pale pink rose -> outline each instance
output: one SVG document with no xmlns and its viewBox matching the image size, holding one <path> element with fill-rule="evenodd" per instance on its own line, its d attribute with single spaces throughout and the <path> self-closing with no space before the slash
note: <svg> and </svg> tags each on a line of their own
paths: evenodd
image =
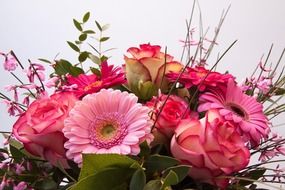
<svg viewBox="0 0 285 190">
<path fill-rule="evenodd" d="M 227 178 L 216 178 L 222 176 L 229 175 L 246 167 L 249 161 L 250 153 L 244 142 L 234 126 L 230 123 L 232 122 L 224 121 L 216 110 L 209 110 L 204 120 L 183 120 L 176 130 L 171 142 L 171 151 L 174 157 L 180 160 L 184 164 L 192 165 L 189 174 L 195 180 L 212 184 L 217 185 L 222 188 L 226 187 L 228 183 Z"/>
<path fill-rule="evenodd" d="M 64 119 L 68 116 L 69 112 L 74 105 L 77 100 L 73 94 L 69 92 L 64 92 L 53 94 L 50 98 L 40 99 L 33 102 L 28 108 L 26 112 L 22 114 L 13 127 L 13 133 L 16 138 L 23 143 L 26 150 L 33 155 L 41 157 L 47 160 L 54 165 L 60 164 L 64 167 L 68 167 L 65 155 L 64 143 L 66 140 L 62 132 L 64 125 Z"/>
<path fill-rule="evenodd" d="M 131 89 L 137 89 L 140 83 L 144 83 L 149 81 L 156 85 L 157 89 L 161 87 L 161 89 L 164 93 L 169 87 L 167 78 L 163 75 L 172 72 L 179 72 L 183 68 L 182 64 L 178 62 L 173 60 L 173 57 L 165 53 L 161 52 L 161 47 L 157 45 L 143 44 L 138 47 L 140 48 L 134 47 L 130 47 L 127 51 L 131 56 L 124 56 L 125 62 L 126 77 L 128 84 Z"/>
<path fill-rule="evenodd" d="M 158 131 L 162 133 L 168 137 L 172 137 L 173 134 L 181 119 L 192 118 L 198 119 L 198 114 L 194 112 L 190 112 L 189 108 L 188 107 L 188 103 L 183 99 L 175 95 L 170 95 L 167 100 L 167 95 L 162 94 L 158 97 L 153 97 L 152 100 L 146 103 L 147 106 L 153 109 L 153 119 L 157 121 L 155 125 L 155 127 Z M 165 101 L 167 101 L 166 102 L 160 114 L 159 113 Z M 157 118 L 158 115 L 158 120 Z"/>
</svg>

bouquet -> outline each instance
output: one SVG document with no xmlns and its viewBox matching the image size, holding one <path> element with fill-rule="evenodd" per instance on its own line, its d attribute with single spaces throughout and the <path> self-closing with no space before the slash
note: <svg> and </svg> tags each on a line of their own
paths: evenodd
<svg viewBox="0 0 285 190">
<path fill-rule="evenodd" d="M 79 20 L 73 19 L 74 25 L 80 34 L 77 40 L 67 42 L 78 56 L 76 64 L 64 59 L 28 61 L 28 65 L 23 63 L 13 51 L 2 53 L 4 69 L 16 78 L 17 82 L 4 88 L 13 94 L 12 98 L 5 93 L 1 93 L 0 97 L 7 106 L 7 112 L 16 119 L 11 132 L 2 131 L 5 138 L 4 147 L 0 149 L 1 154 L 0 177 L 1 181 L 0 189 L 22 190 L 26 189 L 113 190 L 181 190 L 185 189 L 208 190 L 258 190 L 260 184 L 265 188 L 279 188 L 271 184 L 281 184 L 285 182 L 285 169 L 281 164 L 285 160 L 277 157 L 285 154 L 285 139 L 272 131 L 272 119 L 284 113 L 285 105 L 282 99 L 285 93 L 285 78 L 282 71 L 278 74 L 284 51 L 276 64 L 268 64 L 272 46 L 265 60 L 261 60 L 252 75 L 242 82 L 238 82 L 230 72 L 222 73 L 216 70 L 217 65 L 235 42 L 213 63 L 207 61 L 216 42 L 219 31 L 224 19 L 224 15 L 211 41 L 203 33 L 197 41 L 193 37 L 194 29 L 187 23 L 187 34 L 183 43 L 183 56 L 179 61 L 158 45 L 147 43 L 128 49 L 124 56 L 124 64 L 119 66 L 111 64 L 108 55 L 112 49 L 103 50 L 103 43 L 109 39 L 104 33 L 110 25 L 103 25 L 95 21 L 96 31 L 85 27 L 85 23 L 89 21 L 89 11 Z M 15 74 L 15 69 L 23 71 L 26 78 L 22 79 Z M 47 77 L 45 73 L 45 67 L 51 67 L 52 71 Z M 254 163 L 249 163 L 253 159 L 259 159 Z M 92 43 L 87 42 L 92 38 Z"/>
</svg>

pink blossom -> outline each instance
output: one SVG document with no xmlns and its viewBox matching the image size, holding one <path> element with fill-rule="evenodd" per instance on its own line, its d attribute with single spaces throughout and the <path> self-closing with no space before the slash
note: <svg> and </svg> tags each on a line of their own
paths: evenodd
<svg viewBox="0 0 285 190">
<path fill-rule="evenodd" d="M 56 75 L 55 77 L 50 78 L 45 84 L 46 87 L 50 88 L 55 87 L 57 82 L 59 79 Z"/>
<path fill-rule="evenodd" d="M 19 175 L 20 174 L 24 171 L 25 171 L 25 169 L 23 165 L 22 164 L 18 164 L 18 162 L 15 166 L 15 173 Z"/>
<path fill-rule="evenodd" d="M 15 186 L 14 185 L 13 190 L 26 190 L 27 189 L 27 185 L 25 181 L 24 183 L 23 181 L 19 183 L 17 183 L 19 184 Z"/>
<path fill-rule="evenodd" d="M 197 111 L 201 112 L 206 111 L 213 108 L 218 109 L 221 115 L 228 121 L 234 122 L 238 132 L 243 136 L 244 140 L 248 141 L 253 147 L 258 146 L 262 139 L 267 139 L 268 135 L 270 131 L 268 118 L 266 116 L 263 111 L 263 105 L 254 98 L 245 94 L 235 83 L 231 78 L 227 83 L 226 90 L 224 92 L 218 89 L 214 89 L 201 95 L 199 98 L 200 104 Z"/>
<path fill-rule="evenodd" d="M 4 99 L 3 101 L 2 99 L 2 103 L 6 104 L 7 106 L 7 112 L 8 112 L 10 116 L 15 116 L 17 111 L 19 113 L 17 114 L 22 114 L 23 112 L 23 111 L 19 106 L 19 105 L 12 101 L 11 101 Z"/>
<path fill-rule="evenodd" d="M 269 89 L 270 90 L 272 83 L 272 79 L 268 78 L 261 77 L 260 79 L 256 84 L 258 89 L 264 94 L 268 93 Z"/>
<path fill-rule="evenodd" d="M 17 68 L 18 64 L 18 63 L 15 57 L 11 55 L 5 55 L 4 68 L 5 70 L 9 71 L 13 71 Z"/>
</svg>

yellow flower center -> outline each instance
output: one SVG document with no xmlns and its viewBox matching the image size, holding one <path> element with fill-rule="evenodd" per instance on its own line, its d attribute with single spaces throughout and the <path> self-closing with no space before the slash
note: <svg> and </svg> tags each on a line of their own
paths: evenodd
<svg viewBox="0 0 285 190">
<path fill-rule="evenodd" d="M 84 91 L 88 91 L 92 89 L 93 88 L 100 86 L 101 86 L 102 82 L 103 81 L 96 81 L 84 87 Z"/>
<path fill-rule="evenodd" d="M 104 138 L 109 139 L 113 137 L 116 133 L 116 129 L 113 125 L 109 124 L 108 124 L 104 126 L 103 126 L 100 131 L 101 134 Z"/>
</svg>

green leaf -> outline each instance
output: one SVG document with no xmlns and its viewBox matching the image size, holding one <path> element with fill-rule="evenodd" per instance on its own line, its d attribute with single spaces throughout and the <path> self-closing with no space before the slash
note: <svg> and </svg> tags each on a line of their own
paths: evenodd
<svg viewBox="0 0 285 190">
<path fill-rule="evenodd" d="M 96 75 L 100 77 L 101 75 L 101 73 L 99 69 L 92 67 L 90 67 L 91 72 Z"/>
<path fill-rule="evenodd" d="M 52 62 L 46 59 L 40 58 L 37 60 L 39 60 L 43 62 L 51 64 L 50 63 Z"/>
<path fill-rule="evenodd" d="M 69 74 L 70 74 L 75 77 L 76 77 L 81 74 L 84 74 L 84 72 L 81 68 L 77 67 L 72 67 L 74 66 L 70 67 L 70 69 Z"/>
<path fill-rule="evenodd" d="M 144 172 L 142 168 L 138 168 L 134 173 L 131 179 L 130 184 L 130 188 L 128 189 L 133 190 L 143 190 L 144 187 L 146 183 L 146 177 Z"/>
<path fill-rule="evenodd" d="M 283 88 L 276 88 L 274 92 L 276 96 L 277 94 L 277 96 L 284 95 L 285 93 L 285 89 Z"/>
<path fill-rule="evenodd" d="M 167 176 L 170 171 L 172 171 L 176 173 L 178 177 L 180 183 L 180 181 L 181 181 L 187 176 L 189 172 L 190 166 L 184 165 L 179 165 L 177 166 L 171 167 L 167 169 L 163 172 L 163 177 Z"/>
<path fill-rule="evenodd" d="M 51 179 L 46 179 L 39 181 L 35 183 L 35 185 L 36 189 L 45 190 L 52 190 L 57 189 L 57 184 Z"/>
<path fill-rule="evenodd" d="M 164 179 L 163 182 L 163 187 L 162 185 L 161 190 L 165 190 L 163 189 L 169 186 L 174 185 L 175 185 L 179 183 L 179 179 L 177 174 L 171 170 Z"/>
<path fill-rule="evenodd" d="M 108 56 L 107 58 L 104 54 L 102 57 L 101 55 L 100 61 L 101 59 L 101 63 L 107 61 L 108 60 Z"/>
<path fill-rule="evenodd" d="M 87 176 L 95 173 L 96 172 L 108 167 L 113 167 L 128 168 L 132 165 L 135 164 L 139 165 L 136 161 L 128 157 L 123 155 L 113 154 L 83 154 L 83 165 L 80 173 L 79 180 L 80 180 Z"/>
<path fill-rule="evenodd" d="M 10 144 L 9 149 L 11 153 L 11 154 L 16 162 L 21 162 L 22 158 L 26 157 L 25 154 L 20 151 L 21 150 L 17 148 L 11 145 Z"/>
<path fill-rule="evenodd" d="M 80 42 L 81 41 L 85 41 L 87 38 L 87 34 L 86 33 L 82 33 L 79 37 Z"/>
<path fill-rule="evenodd" d="M 79 45 L 83 43 L 82 42 L 78 40 L 77 41 L 76 39 L 75 44 Z"/>
<path fill-rule="evenodd" d="M 108 40 L 109 39 L 111 38 L 109 37 L 102 37 L 102 39 L 101 37 L 99 41 L 101 42 L 104 42 Z"/>
<path fill-rule="evenodd" d="M 89 54 L 89 52 L 83 51 L 85 52 L 81 52 L 78 58 L 79 62 L 83 62 L 88 58 Z"/>
<path fill-rule="evenodd" d="M 263 176 L 266 171 L 266 169 L 260 168 L 258 169 L 257 169 L 250 171 L 244 176 L 241 177 L 252 179 L 250 180 L 257 180 Z M 252 181 L 242 180 L 240 180 L 239 184 L 243 186 L 245 186 L 253 183 Z"/>
<path fill-rule="evenodd" d="M 129 179 L 132 175 L 134 171 L 134 169 L 128 168 L 106 168 L 104 169 L 79 180 L 79 182 L 70 189 L 73 190 L 87 190 L 91 189 L 98 190 L 115 190 L 113 189 L 119 190 L 123 190 L 124 185 Z"/>
<path fill-rule="evenodd" d="M 83 30 L 81 24 L 75 19 L 73 19 L 74 26 L 80 31 L 82 31 Z"/>
<path fill-rule="evenodd" d="M 148 182 L 145 186 L 143 190 L 160 190 L 162 186 L 162 184 L 160 180 L 152 180 Z"/>
<path fill-rule="evenodd" d="M 95 31 L 91 30 L 85 30 L 87 31 L 83 31 L 83 33 L 88 34 L 95 34 Z"/>
<path fill-rule="evenodd" d="M 92 54 L 89 54 L 88 56 L 91 61 L 99 65 L 101 64 L 101 61 L 99 57 Z"/>
<path fill-rule="evenodd" d="M 96 25 L 100 32 L 101 31 L 102 33 L 102 28 L 100 24 L 95 20 Z"/>
<path fill-rule="evenodd" d="M 56 61 L 55 67 L 54 65 L 55 73 L 58 75 L 64 75 L 70 73 L 70 68 L 73 67 L 71 63 L 66 60 L 62 59 L 58 61 Z"/>
<path fill-rule="evenodd" d="M 144 142 L 140 144 L 140 151 L 139 156 L 142 157 L 148 157 L 150 155 L 151 151 L 149 146 L 147 142 L 145 140 Z"/>
<path fill-rule="evenodd" d="M 83 21 L 84 23 L 88 21 L 90 17 L 90 12 L 89 12 L 85 13 L 85 15 L 83 17 Z"/>
<path fill-rule="evenodd" d="M 179 161 L 173 158 L 168 156 L 158 155 L 151 155 L 146 161 L 145 163 L 147 170 L 145 171 L 150 172 L 160 172 L 170 167 L 171 167 L 175 166 L 179 164 Z"/>
<path fill-rule="evenodd" d="M 69 41 L 67 41 L 68 44 L 74 51 L 79 52 L 80 52 L 80 50 L 77 45 L 76 45 L 73 43 Z"/>
</svg>

